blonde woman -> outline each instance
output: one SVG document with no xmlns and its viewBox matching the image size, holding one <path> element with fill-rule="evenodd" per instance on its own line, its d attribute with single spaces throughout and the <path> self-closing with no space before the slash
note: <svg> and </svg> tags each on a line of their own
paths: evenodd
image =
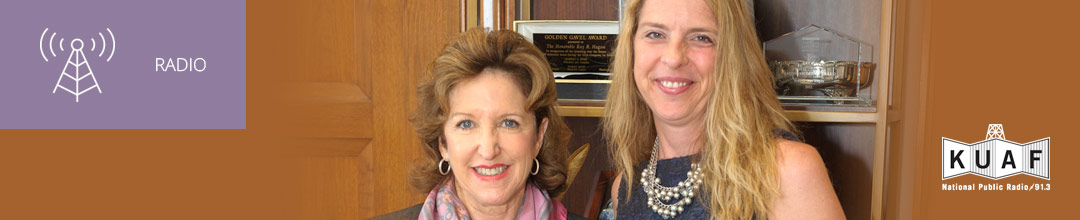
<svg viewBox="0 0 1080 220">
<path fill-rule="evenodd" d="M 745 3 L 739 0 L 628 0 L 613 66 L 613 73 L 603 125 L 619 175 L 612 192 L 617 219 L 843 219 L 844 215 L 819 154 L 812 146 L 795 141 L 792 125 L 785 117 L 773 90 L 771 76 L 763 58 L 759 41 Z"/>
</svg>

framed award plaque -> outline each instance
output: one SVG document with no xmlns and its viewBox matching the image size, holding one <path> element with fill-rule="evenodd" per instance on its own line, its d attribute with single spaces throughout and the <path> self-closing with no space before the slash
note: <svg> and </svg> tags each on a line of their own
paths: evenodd
<svg viewBox="0 0 1080 220">
<path fill-rule="evenodd" d="M 610 73 L 610 65 L 613 58 L 615 44 L 619 29 L 618 21 L 559 20 L 528 20 L 528 21 L 514 21 L 514 30 L 532 42 L 544 53 L 550 65 L 557 83 L 558 94 L 559 100 L 578 101 L 601 100 L 605 99 Z"/>
</svg>

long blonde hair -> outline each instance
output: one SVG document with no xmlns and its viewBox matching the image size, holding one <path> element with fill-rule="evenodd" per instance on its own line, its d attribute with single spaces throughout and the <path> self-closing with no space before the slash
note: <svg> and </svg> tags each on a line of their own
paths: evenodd
<svg viewBox="0 0 1080 220">
<path fill-rule="evenodd" d="M 718 26 L 718 38 L 716 42 L 715 89 L 708 94 L 703 138 L 705 145 L 694 159 L 701 165 L 704 176 L 701 195 L 697 198 L 715 219 L 734 219 L 767 218 L 771 202 L 779 196 L 777 145 L 782 131 L 792 132 L 793 125 L 785 116 L 774 91 L 772 75 L 767 66 L 748 8 L 742 0 L 705 0 L 716 17 Z M 633 37 L 636 32 L 643 0 L 628 0 L 612 66 L 612 81 L 609 89 L 603 122 L 607 143 L 617 168 L 627 186 L 627 201 L 635 179 L 634 172 L 637 164 L 648 160 L 656 134 L 652 113 L 642 98 L 634 81 L 633 64 L 634 56 Z"/>
</svg>

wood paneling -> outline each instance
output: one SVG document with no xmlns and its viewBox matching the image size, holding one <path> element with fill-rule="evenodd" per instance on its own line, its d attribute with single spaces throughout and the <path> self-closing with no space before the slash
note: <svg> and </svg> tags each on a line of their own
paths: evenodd
<svg viewBox="0 0 1080 220">
<path fill-rule="evenodd" d="M 287 98 L 295 103 L 295 107 L 291 133 L 302 138 L 299 145 L 305 155 L 300 161 L 303 173 L 301 183 L 301 214 L 304 219 L 359 219 L 371 216 L 373 186 L 362 182 L 373 177 L 370 167 L 363 164 L 370 164 L 373 151 L 371 145 L 375 138 L 373 118 L 375 117 L 371 78 L 358 71 L 357 35 L 355 31 L 357 1 L 329 0 L 288 2 L 284 7 L 288 12 L 281 15 L 297 23 L 287 23 L 279 26 L 283 38 L 295 42 L 297 54 L 284 54 L 295 60 L 298 70 L 290 76 Z"/>
<path fill-rule="evenodd" d="M 359 173 L 358 159 L 351 157 L 304 157 L 301 164 L 305 168 L 302 195 L 303 219 L 359 219 L 360 213 L 359 188 L 360 176 L 354 174 Z"/>
<path fill-rule="evenodd" d="M 368 184 L 374 184 L 376 190 L 374 196 L 380 202 L 371 210 L 373 214 L 381 214 L 407 207 L 420 202 L 425 194 L 416 192 L 410 188 L 407 179 L 407 173 L 412 164 L 419 155 L 419 143 L 408 120 L 408 116 L 415 108 L 416 103 L 415 92 L 418 80 L 424 73 L 429 63 L 433 61 L 444 44 L 460 30 L 459 12 L 460 6 L 458 1 L 408 1 L 374 0 L 369 2 L 368 13 L 358 13 L 358 19 L 368 20 L 356 29 L 364 48 L 359 48 L 363 67 L 361 74 L 368 74 L 372 77 L 375 107 L 374 111 L 375 137 L 373 144 L 374 150 L 373 164 L 377 166 L 373 180 Z"/>
<path fill-rule="evenodd" d="M 618 10 L 618 0 L 532 0 L 532 10 L 531 12 L 532 20 L 608 20 L 615 21 L 619 19 Z"/>
<path fill-rule="evenodd" d="M 306 128 L 298 131 L 302 137 L 350 138 L 373 138 L 373 127 L 372 116 L 374 107 L 372 102 L 355 83 L 321 83 L 307 82 L 297 86 L 294 95 L 300 95 L 305 98 L 300 107 L 302 114 L 298 118 L 297 127 Z"/>
<path fill-rule="evenodd" d="M 917 185 L 922 182 L 924 166 L 920 155 L 924 155 L 922 143 L 927 143 L 927 116 L 928 86 L 930 14 L 928 1 L 916 0 L 918 1 L 897 1 L 894 48 L 894 76 L 888 111 L 888 160 L 884 202 L 883 219 L 910 219 L 925 218 L 915 202 L 920 200 L 923 188 Z"/>
<path fill-rule="evenodd" d="M 354 2 L 345 0 L 315 0 L 311 1 L 293 2 L 296 6 L 289 8 L 297 13 L 296 18 L 302 25 L 293 27 L 282 26 L 280 30 L 283 35 L 299 34 L 299 40 L 294 42 L 288 42 L 299 46 L 300 51 L 299 58 L 303 59 L 298 63 L 304 74 L 296 74 L 297 77 L 306 82 L 342 82 L 357 83 L 355 71 L 355 34 L 351 31 L 354 27 Z"/>
<path fill-rule="evenodd" d="M 424 195 L 411 189 L 407 180 L 407 171 L 418 156 L 419 146 L 408 118 L 416 104 L 415 93 L 417 81 L 445 43 L 460 30 L 460 7 L 458 1 L 339 0 L 289 1 L 280 15 L 285 18 L 280 27 L 282 40 L 296 42 L 287 46 L 284 55 L 293 58 L 299 68 L 287 79 L 291 82 L 286 96 L 298 117 L 292 120 L 293 134 L 301 139 L 298 145 L 304 155 L 300 161 L 304 172 L 302 187 L 302 214 L 305 219 L 363 219 L 397 210 L 421 202 Z"/>
<path fill-rule="evenodd" d="M 867 123 L 828 123 L 817 122 L 813 123 L 797 123 L 798 128 L 803 132 L 806 143 L 817 148 L 829 172 L 829 176 L 846 215 L 850 219 L 866 219 L 871 218 L 871 211 L 872 200 L 875 133 L 875 124 Z"/>
<path fill-rule="evenodd" d="M 366 212 L 370 216 L 390 212 L 416 202 L 418 198 L 408 187 L 406 176 L 409 164 L 404 162 L 412 161 L 417 152 L 408 124 L 407 115 L 401 114 L 409 111 L 409 106 L 416 105 L 408 101 L 415 87 L 411 79 L 413 74 L 405 61 L 407 53 L 407 37 L 404 30 L 405 20 L 414 19 L 406 16 L 405 8 L 407 3 L 403 1 L 371 0 L 367 1 L 366 12 L 358 13 L 357 19 L 363 21 L 355 29 L 361 36 L 357 37 L 363 46 L 359 49 L 361 74 L 371 74 L 378 82 L 372 84 L 372 89 L 376 93 L 372 100 L 376 102 L 374 123 L 377 137 L 373 142 L 374 152 L 377 158 L 371 158 L 375 164 L 379 164 L 379 169 L 375 169 L 371 177 L 360 184 L 377 189 L 373 195 L 381 202 Z"/>
<path fill-rule="evenodd" d="M 586 161 L 583 164 L 574 180 L 564 193 L 563 198 L 561 202 L 567 207 L 568 212 L 588 217 L 595 217 L 598 210 L 591 208 L 593 200 L 602 199 L 606 199 L 608 190 L 598 194 L 597 195 L 596 190 L 599 184 L 602 184 L 602 172 L 607 171 L 614 171 L 614 167 L 610 162 L 608 148 L 603 140 L 603 135 L 599 117 L 566 117 L 565 119 L 567 124 L 571 129 L 573 133 L 568 148 L 571 153 L 586 144 L 590 145 Z M 599 186 L 603 189 L 607 186 Z"/>
</svg>

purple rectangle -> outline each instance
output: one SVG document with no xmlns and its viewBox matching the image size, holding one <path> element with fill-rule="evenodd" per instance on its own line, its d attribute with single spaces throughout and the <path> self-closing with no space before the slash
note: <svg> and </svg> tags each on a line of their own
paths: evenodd
<svg viewBox="0 0 1080 220">
<path fill-rule="evenodd" d="M 113 0 L 109 1 L 0 1 L 0 129 L 246 129 L 246 2 L 231 0 L 143 1 Z"/>
</svg>

